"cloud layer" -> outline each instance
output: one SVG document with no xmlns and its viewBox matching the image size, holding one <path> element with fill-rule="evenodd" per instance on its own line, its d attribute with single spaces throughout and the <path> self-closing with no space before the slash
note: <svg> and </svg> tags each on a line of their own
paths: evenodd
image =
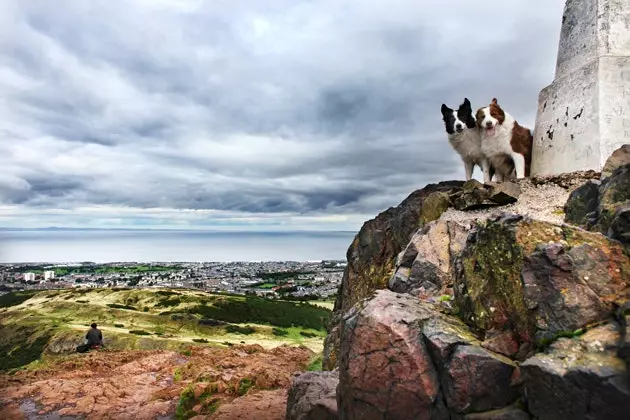
<svg viewBox="0 0 630 420">
<path fill-rule="evenodd" d="M 237 227 L 253 228 L 356 229 L 365 218 L 397 203 L 410 192 L 430 182 L 463 177 L 462 165 L 445 140 L 439 109 L 442 102 L 455 106 L 466 96 L 478 107 L 495 97 L 523 124 L 533 126 L 539 90 L 553 80 L 563 0 L 510 0 L 422 2 L 407 0 L 379 0 L 363 2 L 273 0 L 217 2 L 167 0 L 27 2 L 8 0 L 0 19 L 0 226 L 84 226 Z"/>
</svg>

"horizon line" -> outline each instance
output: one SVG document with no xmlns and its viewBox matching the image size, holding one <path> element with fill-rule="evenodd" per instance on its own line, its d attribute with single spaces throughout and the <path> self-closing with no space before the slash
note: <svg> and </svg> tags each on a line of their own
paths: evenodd
<svg viewBox="0 0 630 420">
<path fill-rule="evenodd" d="M 116 228 L 94 227 L 54 227 L 56 226 L 31 228 L 25 227 L 0 227 L 0 231 L 166 231 L 189 232 L 229 233 L 317 233 L 357 233 L 359 230 L 317 230 L 303 229 L 281 230 L 253 230 L 231 229 L 224 229 L 184 228 L 144 228 L 140 227 Z"/>
</svg>

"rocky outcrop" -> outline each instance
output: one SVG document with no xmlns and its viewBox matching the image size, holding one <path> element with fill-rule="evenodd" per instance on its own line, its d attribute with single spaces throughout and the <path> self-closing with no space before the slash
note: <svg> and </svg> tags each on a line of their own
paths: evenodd
<svg viewBox="0 0 630 420">
<path fill-rule="evenodd" d="M 340 379 L 338 391 L 340 418 L 345 419 L 445 419 L 504 408 L 514 403 L 519 397 L 519 385 L 513 381 L 517 366 L 513 361 L 483 348 L 463 323 L 456 318 L 441 314 L 437 306 L 406 295 L 378 290 L 373 298 L 354 308 L 343 321 L 341 350 Z M 493 378 L 483 382 L 479 378 Z"/>
<path fill-rule="evenodd" d="M 539 220 L 550 221 L 558 223 L 562 221 L 562 208 L 569 193 L 589 179 L 599 178 L 599 173 L 587 171 L 573 174 L 539 177 L 507 183 L 480 186 L 474 181 L 468 183 L 466 201 L 475 206 L 469 195 L 476 195 L 484 200 L 493 200 L 493 206 L 470 211 L 458 211 L 453 208 L 455 201 L 464 199 L 464 182 L 447 182 L 430 185 L 411 194 L 403 203 L 380 214 L 376 218 L 365 223 L 348 250 L 347 255 L 348 263 L 338 295 L 325 344 L 323 366 L 329 371 L 338 365 L 341 318 L 352 306 L 375 290 L 390 288 L 394 290 L 433 295 L 449 294 L 450 275 L 448 271 L 452 269 L 452 249 L 446 257 L 444 243 L 450 248 L 464 241 L 473 221 L 486 219 L 506 211 L 532 216 Z M 457 237 L 446 240 L 439 239 L 442 243 L 437 245 L 440 250 L 427 252 L 427 246 L 416 255 L 409 242 L 413 235 L 433 235 L 433 229 L 444 229 L 443 224 L 423 233 L 418 231 L 438 219 L 449 223 L 446 229 L 457 233 Z M 398 258 L 399 253 L 406 250 L 410 252 Z M 518 202 L 512 202 L 518 196 Z"/>
<path fill-rule="evenodd" d="M 630 220 L 630 166 L 619 160 L 604 178 L 593 172 L 534 178 L 492 186 L 469 182 L 446 191 L 433 191 L 404 211 L 418 215 L 424 203 L 439 203 L 436 218 L 417 218 L 402 231 L 392 209 L 387 219 L 367 223 L 349 250 L 349 264 L 337 305 L 326 347 L 329 369 L 338 359 L 339 381 L 336 394 L 339 419 L 535 419 L 625 419 L 630 409 L 630 252 L 627 245 Z M 360 236 L 379 240 L 361 244 Z M 377 268 L 371 271 L 369 261 L 378 261 Z M 382 244 L 381 254 L 373 247 Z M 298 398 L 290 405 L 299 406 Z"/>
<path fill-rule="evenodd" d="M 339 322 L 342 314 L 348 311 L 352 306 L 375 290 L 386 288 L 394 268 L 395 258 L 408 243 L 412 234 L 420 227 L 431 221 L 436 220 L 450 205 L 450 195 L 460 190 L 464 182 L 456 181 L 429 185 L 413 193 L 398 206 L 387 210 L 364 224 L 347 251 L 347 265 L 335 304 L 335 314 L 331 319 L 328 336 L 325 343 L 323 364 L 325 369 L 330 370 L 336 367 L 339 344 Z"/>
<path fill-rule="evenodd" d="M 339 380 L 338 372 L 307 372 L 293 378 L 289 392 L 287 407 L 286 420 L 336 420 L 338 416 L 337 410 L 336 391 Z"/>
</svg>

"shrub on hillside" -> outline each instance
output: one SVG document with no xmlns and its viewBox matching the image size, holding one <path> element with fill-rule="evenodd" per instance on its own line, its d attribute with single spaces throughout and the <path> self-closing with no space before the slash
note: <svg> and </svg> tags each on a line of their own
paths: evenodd
<svg viewBox="0 0 630 420">
<path fill-rule="evenodd" d="M 235 333 L 239 334 L 248 335 L 252 334 L 256 332 L 256 329 L 250 326 L 241 327 L 237 325 L 230 325 L 226 327 L 225 328 L 226 332 L 231 333 Z"/>
<path fill-rule="evenodd" d="M 225 298 L 212 302 L 212 306 L 198 305 L 189 309 L 190 313 L 199 314 L 206 318 L 210 318 L 233 323 L 261 323 L 285 328 L 296 326 L 320 330 L 324 330 L 330 316 L 331 310 L 306 303 L 301 304 L 284 301 L 273 301 L 258 297 L 247 296 L 236 298 Z"/>
<path fill-rule="evenodd" d="M 138 309 L 137 308 L 133 306 L 128 305 L 124 305 L 113 303 L 111 304 L 107 304 L 108 307 L 115 309 L 119 309 L 134 310 L 134 311 Z"/>
<path fill-rule="evenodd" d="M 10 307 L 12 306 L 16 306 L 24 302 L 34 296 L 38 292 L 34 291 L 20 291 L 18 292 L 13 292 L 0 296 L 0 308 Z"/>
<path fill-rule="evenodd" d="M 129 333 L 137 335 L 150 335 L 152 334 L 148 332 L 143 330 L 130 330 Z"/>
<path fill-rule="evenodd" d="M 280 328 L 273 328 L 272 331 L 273 335 L 283 337 L 288 335 L 289 334 L 287 330 Z"/>
</svg>

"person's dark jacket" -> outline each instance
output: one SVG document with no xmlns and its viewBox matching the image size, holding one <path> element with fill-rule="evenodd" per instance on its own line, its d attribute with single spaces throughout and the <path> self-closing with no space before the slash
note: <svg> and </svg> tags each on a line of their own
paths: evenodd
<svg viewBox="0 0 630 420">
<path fill-rule="evenodd" d="M 86 339 L 88 340 L 87 345 L 101 345 L 102 343 L 102 335 L 101 331 L 97 328 L 91 328 L 86 335 Z"/>
</svg>

